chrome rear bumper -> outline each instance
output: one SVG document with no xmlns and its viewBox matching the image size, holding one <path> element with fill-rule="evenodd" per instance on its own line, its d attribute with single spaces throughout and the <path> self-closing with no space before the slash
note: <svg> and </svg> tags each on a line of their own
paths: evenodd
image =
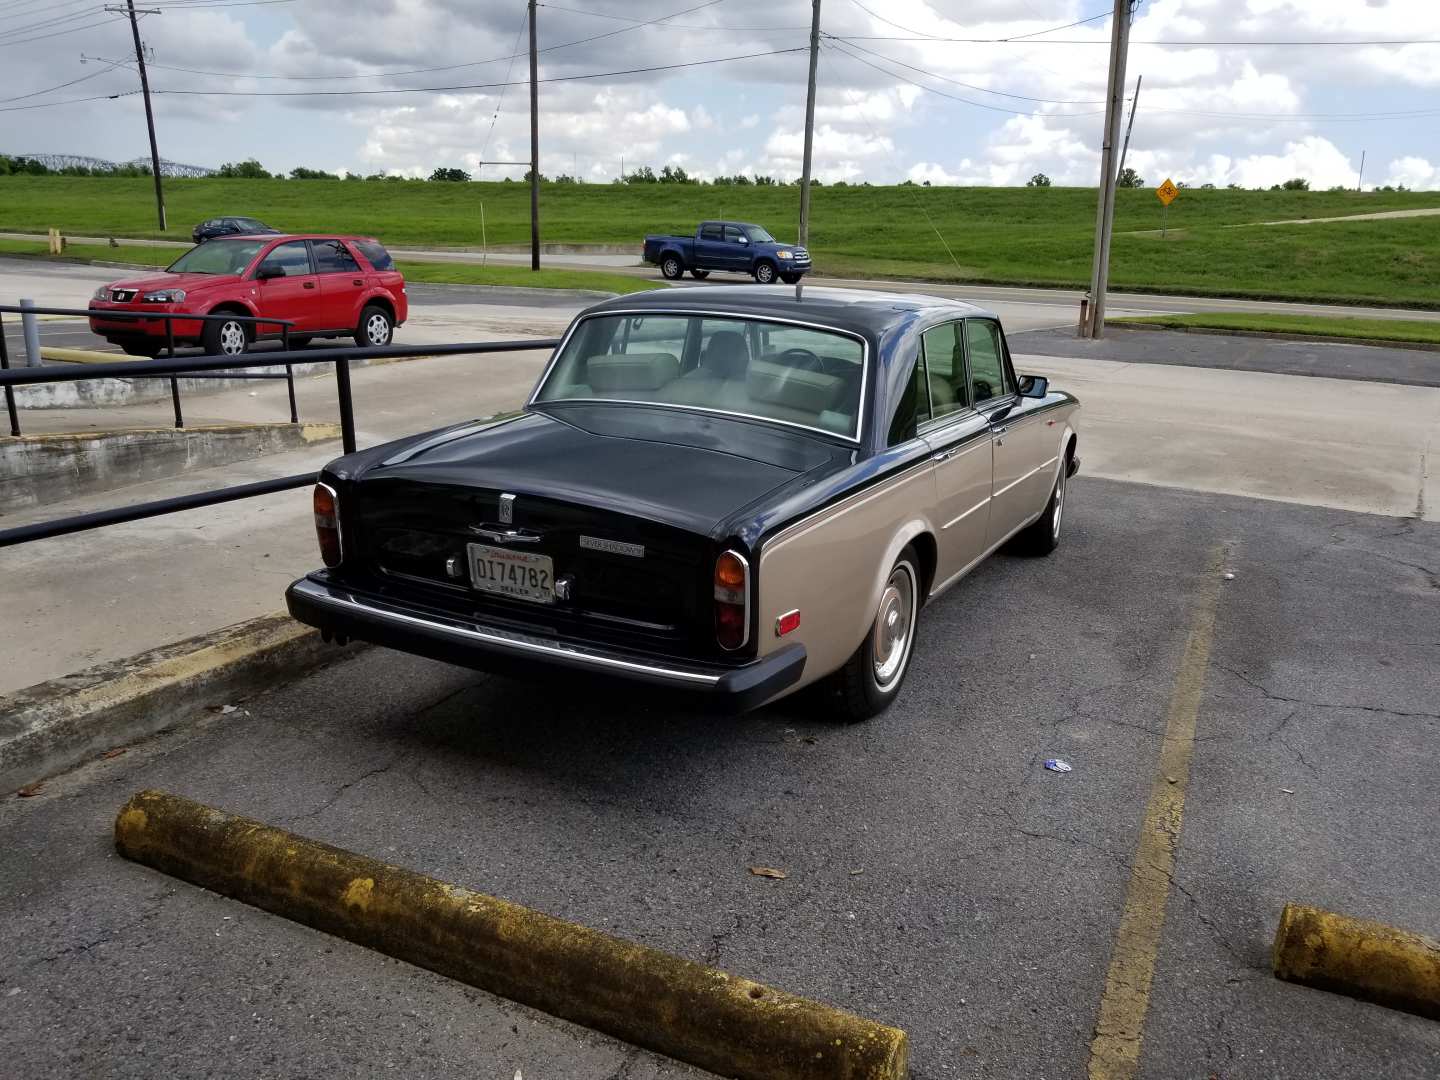
<svg viewBox="0 0 1440 1080">
<path fill-rule="evenodd" d="M 679 661 L 500 627 L 403 604 L 338 585 L 321 572 L 295 581 L 285 593 L 290 615 L 329 634 L 342 635 L 468 667 L 512 674 L 534 673 L 538 669 L 559 668 L 705 697 L 729 711 L 744 711 L 764 703 L 800 680 L 806 658 L 803 645 L 793 644 L 760 659 L 736 666 Z"/>
</svg>

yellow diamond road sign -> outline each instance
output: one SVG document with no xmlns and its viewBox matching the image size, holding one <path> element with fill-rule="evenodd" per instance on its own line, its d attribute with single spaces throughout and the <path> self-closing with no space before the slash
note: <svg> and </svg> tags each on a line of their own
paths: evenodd
<svg viewBox="0 0 1440 1080">
<path fill-rule="evenodd" d="M 1175 199 L 1179 192 L 1179 190 L 1173 182 L 1167 178 L 1156 190 L 1157 196 L 1166 207 Z"/>
</svg>

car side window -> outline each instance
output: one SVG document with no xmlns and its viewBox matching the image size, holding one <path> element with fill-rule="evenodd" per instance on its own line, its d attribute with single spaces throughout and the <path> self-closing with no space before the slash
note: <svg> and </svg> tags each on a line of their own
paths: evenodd
<svg viewBox="0 0 1440 1080">
<path fill-rule="evenodd" d="M 1004 361 L 1004 352 L 998 325 L 988 320 L 972 319 L 965 322 L 965 342 L 968 353 L 973 399 L 977 404 L 993 398 L 1002 397 L 1014 391 L 1007 376 Z"/>
<path fill-rule="evenodd" d="M 932 416 L 936 418 L 969 409 L 972 401 L 967 383 L 963 343 L 958 322 L 950 322 L 925 331 L 922 337 Z"/>
<path fill-rule="evenodd" d="M 719 241 L 723 239 L 723 232 L 722 227 L 718 224 L 705 224 L 701 230 L 701 240 Z"/>
<path fill-rule="evenodd" d="M 746 238 L 738 227 L 728 225 L 724 227 L 724 241 L 732 243 L 740 243 L 745 242 Z"/>
<path fill-rule="evenodd" d="M 292 277 L 308 275 L 312 273 L 307 245 L 305 241 L 293 241 L 279 244 L 266 255 L 257 270 L 257 274 L 277 269 L 281 271 L 281 276 Z"/>
<path fill-rule="evenodd" d="M 919 426 L 929 420 L 931 415 L 931 402 L 926 372 L 924 350 L 917 350 L 916 360 L 911 376 L 902 390 L 890 426 L 887 445 L 895 446 L 908 441 L 916 437 Z"/>
<path fill-rule="evenodd" d="M 341 241 L 332 239 L 313 242 L 313 247 L 317 273 L 358 272 L 360 267 Z"/>
</svg>

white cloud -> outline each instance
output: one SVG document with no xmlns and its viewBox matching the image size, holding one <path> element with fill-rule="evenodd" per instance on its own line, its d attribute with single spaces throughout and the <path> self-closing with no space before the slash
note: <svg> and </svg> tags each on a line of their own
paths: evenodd
<svg viewBox="0 0 1440 1080">
<path fill-rule="evenodd" d="M 1408 188 L 1419 190 L 1440 190 L 1440 167 L 1423 158 L 1415 156 L 1407 156 L 1391 161 L 1384 183 L 1388 185 L 1403 185 Z"/>
</svg>

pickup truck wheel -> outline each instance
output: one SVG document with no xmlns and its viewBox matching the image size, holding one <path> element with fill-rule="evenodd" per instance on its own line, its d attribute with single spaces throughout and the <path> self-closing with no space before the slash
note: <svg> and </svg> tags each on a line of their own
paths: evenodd
<svg viewBox="0 0 1440 1080">
<path fill-rule="evenodd" d="M 208 321 L 204 324 L 203 341 L 205 352 L 210 355 L 233 356 L 241 355 L 247 351 L 250 343 L 250 335 L 246 324 L 237 319 L 233 320 L 222 320 Z"/>
<path fill-rule="evenodd" d="M 783 283 L 789 285 L 793 285 L 799 282 L 802 275 L 794 273 L 781 273 L 780 278 Z"/>
<path fill-rule="evenodd" d="M 919 560 L 913 548 L 907 546 L 897 560 L 886 582 L 877 612 L 866 637 L 849 661 L 830 678 L 830 708 L 842 722 L 853 723 L 871 719 L 886 710 L 896 698 L 907 673 L 913 652 L 918 610 L 921 602 Z"/>
<path fill-rule="evenodd" d="M 678 280 L 683 276 L 684 270 L 682 263 L 677 256 L 671 254 L 664 257 L 661 263 L 661 272 L 663 277 L 670 280 Z"/>
<path fill-rule="evenodd" d="M 767 261 L 761 261 L 754 267 L 753 274 L 756 282 L 763 285 L 767 285 L 773 283 L 776 277 L 776 269 L 774 265 Z"/>
<path fill-rule="evenodd" d="M 393 323 L 385 310 L 377 306 L 372 305 L 364 307 L 354 337 L 357 347 L 374 347 L 390 345 L 393 334 Z"/>
<path fill-rule="evenodd" d="M 1062 460 L 1051 496 L 1042 515 L 1018 534 L 1013 541 L 1014 551 L 1019 554 L 1039 557 L 1051 554 L 1059 545 L 1065 500 L 1068 461 Z"/>
<path fill-rule="evenodd" d="M 692 277 L 698 280 L 705 280 L 711 272 L 707 270 L 692 270 L 691 273 Z"/>
</svg>

